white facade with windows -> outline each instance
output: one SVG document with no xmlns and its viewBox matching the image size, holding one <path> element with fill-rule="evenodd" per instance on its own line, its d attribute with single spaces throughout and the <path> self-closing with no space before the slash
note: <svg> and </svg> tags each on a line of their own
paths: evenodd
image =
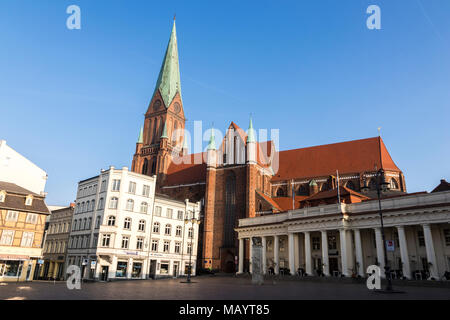
<svg viewBox="0 0 450 320">
<path fill-rule="evenodd" d="M 162 195 L 156 195 L 155 199 L 151 232 L 151 245 L 149 254 L 150 272 L 150 276 L 156 278 L 161 277 L 187 275 L 189 271 L 189 265 L 191 265 L 191 274 L 195 276 L 196 270 L 196 262 L 198 247 L 199 225 L 196 221 L 200 220 L 200 203 L 191 203 L 187 200 L 184 202 L 174 200 Z"/>
<path fill-rule="evenodd" d="M 80 182 L 78 188 L 76 207 L 73 217 L 67 252 L 67 265 L 77 265 L 81 267 L 83 278 L 99 280 L 126 279 L 144 279 L 152 276 L 157 277 L 164 274 L 165 264 L 169 260 L 168 275 L 173 274 L 174 264 L 172 260 L 179 256 L 174 253 L 176 241 L 171 241 L 167 235 L 161 238 L 153 238 L 153 222 L 159 221 L 163 226 L 167 224 L 164 219 L 171 220 L 174 227 L 173 234 L 175 234 L 175 221 L 180 225 L 184 225 L 184 220 L 173 220 L 166 217 L 155 217 L 155 210 L 161 215 L 170 207 L 172 210 L 185 212 L 197 208 L 197 204 L 184 203 L 169 199 L 155 200 L 156 175 L 152 177 L 132 172 L 125 167 L 120 170 L 110 166 L 109 170 L 102 171 L 100 175 Z M 180 251 L 179 268 L 184 264 Z M 161 203 L 155 208 L 156 202 Z"/>
<path fill-rule="evenodd" d="M 252 269 L 252 265 L 245 257 L 251 256 L 251 247 L 247 243 L 253 238 L 260 238 L 263 251 L 262 256 L 264 273 L 289 273 L 293 275 L 300 271 L 309 275 L 342 276 L 365 276 L 368 265 L 380 265 L 384 277 L 384 246 L 381 233 L 378 200 L 373 200 L 351 204 L 334 204 L 293 210 L 283 213 L 251 218 L 241 219 L 237 229 L 239 240 L 239 274 Z M 392 241 L 386 256 L 394 278 L 443 280 L 450 272 L 450 190 L 428 194 L 422 193 L 390 198 L 381 200 L 386 241 Z"/>
</svg>

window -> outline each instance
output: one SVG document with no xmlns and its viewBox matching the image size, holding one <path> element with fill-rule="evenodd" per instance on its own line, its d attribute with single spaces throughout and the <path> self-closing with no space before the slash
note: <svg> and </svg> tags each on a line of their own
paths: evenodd
<svg viewBox="0 0 450 320">
<path fill-rule="evenodd" d="M 122 249 L 128 249 L 129 241 L 129 236 L 123 236 L 122 239 Z"/>
<path fill-rule="evenodd" d="M 328 236 L 328 249 L 331 250 L 336 250 L 337 248 L 337 243 L 336 236 L 332 235 L 333 236 Z"/>
<path fill-rule="evenodd" d="M 6 221 L 12 221 L 14 222 L 18 220 L 18 218 L 19 212 L 15 211 L 9 211 L 7 212 Z"/>
<path fill-rule="evenodd" d="M 20 277 L 22 273 L 22 265 L 21 261 L 10 261 L 6 260 L 8 261 L 2 261 L 1 265 L 3 269 L 2 275 L 9 277 Z M 1 268 L 0 271 L 2 270 Z"/>
<path fill-rule="evenodd" d="M 79 229 L 84 230 L 87 228 L 87 219 L 85 218 L 84 217 L 82 227 Z"/>
<path fill-rule="evenodd" d="M 153 252 L 157 252 L 158 250 L 158 240 L 152 240 L 152 246 L 151 248 Z"/>
<path fill-rule="evenodd" d="M 101 216 L 97 216 L 96 218 L 96 222 L 95 227 L 97 230 L 100 226 L 100 224 Z"/>
<path fill-rule="evenodd" d="M 115 216 L 109 216 L 108 221 L 108 226 L 115 226 L 115 222 L 116 220 Z"/>
<path fill-rule="evenodd" d="M 168 253 L 169 251 L 170 245 L 170 241 L 164 241 L 164 245 L 163 249 L 165 253 Z"/>
<path fill-rule="evenodd" d="M 193 238 L 193 228 L 189 228 L 188 232 L 188 236 L 189 238 Z"/>
<path fill-rule="evenodd" d="M 143 238 L 137 238 L 137 242 L 136 247 L 137 250 L 142 250 L 143 248 Z"/>
<path fill-rule="evenodd" d="M 130 230 L 131 228 L 131 218 L 127 217 L 126 219 L 125 217 L 124 224 L 124 229 Z"/>
<path fill-rule="evenodd" d="M 153 225 L 153 233 L 159 233 L 160 225 L 160 223 L 159 222 L 155 222 Z"/>
<path fill-rule="evenodd" d="M 176 242 L 175 244 L 174 251 L 176 253 L 180 253 L 181 242 L 180 244 L 180 242 Z"/>
<path fill-rule="evenodd" d="M 112 187 L 112 191 L 120 191 L 120 184 L 121 180 L 119 179 L 114 179 L 113 182 Z"/>
<path fill-rule="evenodd" d="M 126 210 L 129 211 L 133 211 L 134 209 L 134 200 L 130 199 L 127 200 Z"/>
<path fill-rule="evenodd" d="M 27 215 L 26 222 L 27 223 L 36 224 L 37 222 L 38 216 L 39 215 L 30 213 Z"/>
<path fill-rule="evenodd" d="M 162 208 L 158 206 L 156 206 L 155 209 L 155 216 L 161 217 L 159 216 L 161 216 Z"/>
<path fill-rule="evenodd" d="M 32 205 L 33 197 L 31 196 L 27 196 L 25 201 L 25 205 L 27 206 L 31 206 Z"/>
<path fill-rule="evenodd" d="M 146 185 L 143 186 L 143 191 L 142 195 L 148 197 L 150 196 L 150 186 Z"/>
<path fill-rule="evenodd" d="M 418 237 L 419 246 L 424 247 L 425 245 L 425 241 L 424 234 L 422 230 L 419 230 L 417 235 Z"/>
<path fill-rule="evenodd" d="M 148 209 L 148 205 L 147 202 L 142 202 L 140 208 L 140 212 L 143 213 L 147 213 Z"/>
<path fill-rule="evenodd" d="M 170 237 L 171 233 L 171 225 L 169 224 L 168 223 L 165 227 L 165 235 L 169 235 Z"/>
<path fill-rule="evenodd" d="M 109 247 L 110 245 L 110 240 L 111 236 L 109 234 L 105 234 L 103 235 L 102 236 L 102 246 L 105 247 Z"/>
<path fill-rule="evenodd" d="M 128 192 L 132 194 L 135 194 L 136 190 L 136 183 L 134 182 L 129 182 L 129 187 Z"/>
<path fill-rule="evenodd" d="M 183 211 L 178 211 L 177 218 L 179 220 L 183 220 Z"/>
<path fill-rule="evenodd" d="M 116 271 L 116 277 L 126 277 L 127 267 L 127 262 L 123 261 L 118 261 Z"/>
<path fill-rule="evenodd" d="M 113 197 L 110 199 L 109 208 L 110 209 L 117 209 L 118 203 L 118 199 L 117 197 Z"/>
<path fill-rule="evenodd" d="M 6 193 L 3 191 L 1 191 L 0 194 L 0 202 L 4 202 L 6 197 Z"/>
<path fill-rule="evenodd" d="M 321 246 L 320 239 L 321 241 L 320 237 L 312 237 L 312 250 L 320 250 Z"/>
<path fill-rule="evenodd" d="M 97 209 L 99 210 L 103 209 L 104 205 L 104 198 L 100 198 L 99 200 L 98 207 Z"/>
<path fill-rule="evenodd" d="M 14 235 L 14 231 L 12 230 L 3 230 L 2 233 L 2 235 L 0 239 L 0 245 L 12 245 L 13 243 Z"/>
<path fill-rule="evenodd" d="M 192 248 L 192 243 L 188 243 L 187 246 L 187 254 L 191 254 Z"/>
<path fill-rule="evenodd" d="M 95 200 L 92 200 L 91 202 L 91 206 L 90 211 L 94 211 L 95 209 Z"/>
<path fill-rule="evenodd" d="M 181 226 L 177 226 L 176 229 L 176 236 L 181 237 L 182 233 L 182 228 Z"/>
<path fill-rule="evenodd" d="M 393 190 L 398 189 L 399 189 L 399 187 L 397 181 L 395 179 L 391 179 L 390 182 L 390 189 L 395 189 Z"/>
<path fill-rule="evenodd" d="M 86 227 L 86 229 L 91 229 L 92 219 L 90 216 L 88 219 L 88 223 Z"/>
<path fill-rule="evenodd" d="M 87 213 L 90 209 L 90 201 L 87 201 L 86 204 L 85 210 Z"/>
<path fill-rule="evenodd" d="M 444 229 L 444 237 L 446 246 L 450 246 L 450 229 L 446 229 L 445 231 Z"/>
<path fill-rule="evenodd" d="M 101 187 L 101 192 L 105 191 L 106 189 L 106 180 L 102 180 Z"/>
<path fill-rule="evenodd" d="M 98 243 L 98 234 L 94 234 L 93 238 L 93 242 L 92 246 L 95 247 L 97 247 Z"/>
<path fill-rule="evenodd" d="M 140 220 L 139 222 L 138 231 L 140 231 L 144 232 L 145 230 L 145 220 Z"/>
<path fill-rule="evenodd" d="M 173 209 L 167 209 L 166 215 L 168 216 L 166 217 L 172 219 L 173 217 Z"/>
</svg>

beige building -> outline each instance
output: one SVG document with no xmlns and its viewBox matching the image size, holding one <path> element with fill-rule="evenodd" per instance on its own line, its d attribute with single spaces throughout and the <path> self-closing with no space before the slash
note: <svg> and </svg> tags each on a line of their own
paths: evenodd
<svg viewBox="0 0 450 320">
<path fill-rule="evenodd" d="M 63 280 L 65 273 L 64 273 L 67 248 L 75 204 L 72 204 L 68 207 L 64 207 L 56 210 L 52 210 L 51 213 L 47 230 L 43 252 L 44 258 L 44 263 L 41 270 L 40 277 L 44 279 L 51 280 L 49 279 Z"/>
<path fill-rule="evenodd" d="M 450 272 L 450 190 L 441 192 L 410 194 L 381 200 L 386 240 L 389 242 L 384 245 L 380 226 L 379 205 L 377 200 L 364 201 L 359 203 L 322 205 L 293 210 L 287 212 L 239 220 L 239 225 L 237 229 L 239 240 L 239 273 L 252 270 L 252 264 L 244 259 L 244 253 L 252 249 L 247 243 L 253 238 L 258 238 L 262 246 L 263 273 L 289 273 L 293 275 L 300 271 L 309 275 L 342 276 L 346 277 L 357 276 L 365 277 L 368 265 L 379 265 L 383 271 L 385 265 L 384 248 L 387 248 L 387 258 L 393 278 L 447 280 Z"/>
<path fill-rule="evenodd" d="M 0 281 L 29 281 L 37 278 L 38 268 L 36 268 L 38 261 L 42 259 L 42 247 L 45 224 L 49 211 L 44 201 L 45 197 L 8 182 L 0 182 Z"/>
</svg>

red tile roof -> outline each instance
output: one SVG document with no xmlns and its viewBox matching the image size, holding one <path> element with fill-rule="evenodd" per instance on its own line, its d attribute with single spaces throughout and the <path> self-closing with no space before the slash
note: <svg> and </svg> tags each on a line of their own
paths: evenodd
<svg viewBox="0 0 450 320">
<path fill-rule="evenodd" d="M 174 185 L 187 184 L 201 182 L 206 182 L 206 153 L 204 152 L 200 153 L 186 155 L 179 159 L 182 162 L 179 164 L 172 162 L 171 163 L 168 169 L 167 176 L 166 185 Z"/>
<path fill-rule="evenodd" d="M 381 138 L 371 138 L 305 148 L 283 151 L 279 152 L 279 168 L 271 181 L 288 180 L 294 178 L 303 178 L 333 175 L 338 169 L 340 174 L 370 171 L 374 171 L 375 165 L 377 169 L 382 169 L 400 172 L 401 171 L 395 164 L 389 154 Z"/>
<path fill-rule="evenodd" d="M 307 201 L 325 199 L 336 198 L 337 200 L 337 188 L 333 189 L 319 192 L 315 194 L 305 198 L 303 201 Z M 341 198 L 342 197 L 348 195 L 352 195 L 360 198 L 364 200 L 367 200 L 371 199 L 367 196 L 357 192 L 344 186 L 340 186 L 339 189 Z"/>
<path fill-rule="evenodd" d="M 266 195 L 265 194 L 258 191 L 255 192 L 260 196 L 266 201 L 274 208 L 279 211 L 284 211 L 272 198 Z"/>
<path fill-rule="evenodd" d="M 282 211 L 285 211 L 292 210 L 292 197 L 278 197 L 276 198 L 272 198 L 274 202 L 275 202 L 279 205 L 278 206 L 282 208 Z M 296 209 L 300 208 L 300 202 L 309 197 L 307 196 L 295 196 L 294 202 L 295 208 Z"/>
</svg>

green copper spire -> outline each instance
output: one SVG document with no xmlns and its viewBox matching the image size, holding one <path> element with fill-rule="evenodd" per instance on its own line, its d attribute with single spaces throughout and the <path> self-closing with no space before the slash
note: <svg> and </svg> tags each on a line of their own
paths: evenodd
<svg viewBox="0 0 450 320">
<path fill-rule="evenodd" d="M 248 130 L 247 143 L 252 142 L 256 142 L 254 134 L 254 131 L 252 121 L 252 117 L 250 117 L 249 129 Z"/>
<path fill-rule="evenodd" d="M 215 139 L 214 133 L 214 129 L 212 129 L 211 134 L 210 140 L 208 145 L 207 150 L 216 150 Z"/>
<path fill-rule="evenodd" d="M 166 138 L 168 138 L 167 133 L 167 120 L 164 125 L 163 131 L 161 137 L 161 139 L 164 138 L 168 139 Z"/>
<path fill-rule="evenodd" d="M 141 143 L 143 143 L 143 128 L 141 125 L 141 127 L 137 143 L 143 144 Z"/>
<path fill-rule="evenodd" d="M 157 90 L 159 90 L 165 105 L 167 109 L 178 91 L 181 100 L 181 87 L 179 67 L 179 63 L 177 43 L 176 29 L 175 20 L 174 21 L 173 28 L 168 45 L 166 51 L 164 60 L 158 78 L 153 96 L 156 94 Z"/>
</svg>

